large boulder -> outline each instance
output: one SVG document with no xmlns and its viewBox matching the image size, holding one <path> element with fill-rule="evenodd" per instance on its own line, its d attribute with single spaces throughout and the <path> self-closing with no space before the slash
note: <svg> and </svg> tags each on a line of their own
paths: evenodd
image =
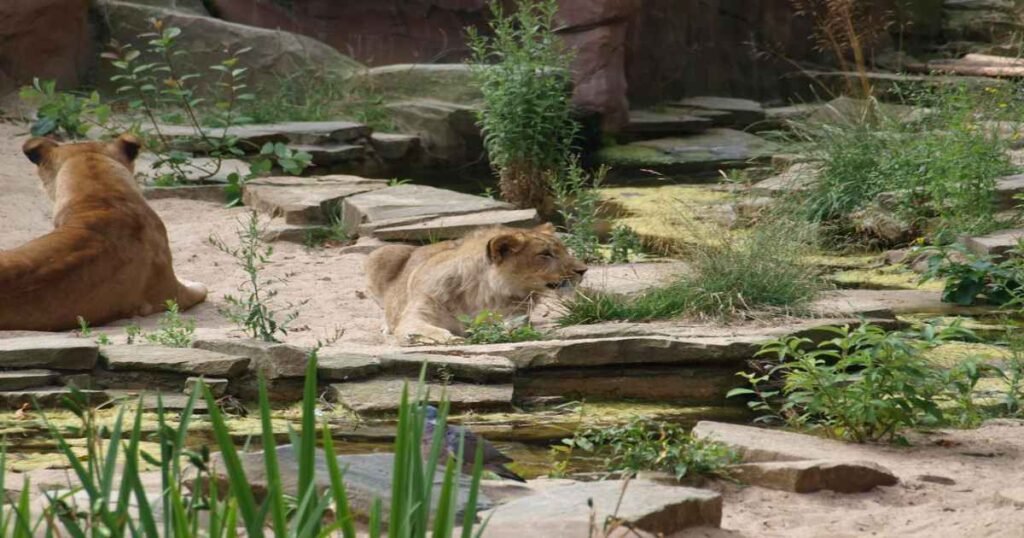
<svg viewBox="0 0 1024 538">
<path fill-rule="evenodd" d="M 90 68 L 93 59 L 91 33 L 88 22 L 90 0 L 5 0 L 0 3 L 0 96 L 32 81 L 33 76 L 42 79 L 55 79 L 61 87 L 72 87 L 78 84 L 82 75 Z"/>
<path fill-rule="evenodd" d="M 432 98 L 418 98 L 390 103 L 386 107 L 392 119 L 398 128 L 404 132 L 414 133 L 419 136 L 425 153 L 429 162 L 444 165 L 459 165 L 481 161 L 484 155 L 483 139 L 477 123 L 477 106 L 473 104 L 457 103 Z"/>
<path fill-rule="evenodd" d="M 110 38 L 122 43 L 130 43 L 141 49 L 146 48 L 137 35 L 152 31 L 151 19 L 163 20 L 165 27 L 173 26 L 181 29 L 178 44 L 179 49 L 188 53 L 180 57 L 190 71 L 207 75 L 210 66 L 218 64 L 226 58 L 226 51 L 234 52 L 247 47 L 252 49 L 241 56 L 240 66 L 249 68 L 250 84 L 253 88 L 275 84 L 279 79 L 309 70 L 347 75 L 361 68 L 360 64 L 329 46 L 312 38 L 277 30 L 264 29 L 224 21 L 216 18 L 116 0 L 99 0 L 98 7 Z M 98 81 L 108 81 L 114 73 L 109 63 L 101 66 Z"/>
</svg>

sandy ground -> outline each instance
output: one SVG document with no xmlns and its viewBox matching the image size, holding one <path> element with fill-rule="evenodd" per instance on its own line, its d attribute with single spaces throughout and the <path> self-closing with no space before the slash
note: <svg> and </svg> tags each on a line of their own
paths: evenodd
<svg viewBox="0 0 1024 538">
<path fill-rule="evenodd" d="M 996 492 L 1007 488 L 1024 486 L 1024 422 L 1005 422 L 980 429 L 921 437 L 911 451 L 887 448 L 879 450 L 877 462 L 892 469 L 903 481 L 897 486 L 861 495 L 814 494 L 802 495 L 725 485 L 725 515 L 721 530 L 692 530 L 683 535 L 697 537 L 819 537 L 840 538 L 870 536 L 926 537 L 931 538 L 1024 537 L 1024 509 L 997 503 Z M 304 302 L 287 342 L 306 346 L 341 329 L 345 333 L 332 348 L 345 349 L 381 346 L 381 311 L 366 294 L 362 266 L 365 255 L 341 255 L 335 250 L 311 250 L 289 243 L 279 243 L 266 275 L 287 280 L 280 288 L 279 305 Z M 210 300 L 187 313 L 197 319 L 201 335 L 238 334 L 217 311 L 225 294 L 233 293 L 244 275 L 231 258 L 209 244 L 208 238 L 215 234 L 230 242 L 245 209 L 226 209 L 217 204 L 178 200 L 160 200 L 151 203 L 167 224 L 178 276 L 203 283 L 210 289 Z M 20 152 L 27 128 L 0 123 L 0 246 L 0 250 L 11 248 L 50 230 L 49 205 L 39 186 L 33 167 Z M 129 320 L 99 330 L 117 338 Z M 948 485 L 920 480 L 921 475 L 937 475 L 954 480 Z M 145 327 L 154 327 L 158 316 L 134 321 Z"/>
</svg>

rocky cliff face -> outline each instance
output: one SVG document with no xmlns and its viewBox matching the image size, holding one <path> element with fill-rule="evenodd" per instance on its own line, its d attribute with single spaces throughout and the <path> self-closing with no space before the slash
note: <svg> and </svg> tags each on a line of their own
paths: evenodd
<svg viewBox="0 0 1024 538">
<path fill-rule="evenodd" d="M 0 96 L 37 77 L 44 79 L 56 79 L 62 87 L 74 86 L 93 62 L 92 39 L 89 23 L 89 0 L 2 0 L 0 4 Z"/>
</svg>

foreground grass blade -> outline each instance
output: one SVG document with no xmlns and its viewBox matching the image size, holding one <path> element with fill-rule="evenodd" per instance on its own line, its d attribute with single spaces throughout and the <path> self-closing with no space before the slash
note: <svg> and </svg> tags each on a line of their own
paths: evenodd
<svg viewBox="0 0 1024 538">
<path fill-rule="evenodd" d="M 317 367 L 318 359 L 317 352 L 314 348 L 309 354 L 306 368 L 301 421 L 301 444 L 299 448 L 299 479 L 298 483 L 300 488 L 309 487 L 315 492 L 316 440 L 318 430 L 316 426 L 317 378 Z M 301 510 L 295 516 L 303 527 L 310 518 L 316 517 L 310 511 L 315 510 L 316 504 L 310 503 Z M 299 491 L 297 495 L 302 496 L 303 492 Z"/>
<path fill-rule="evenodd" d="M 286 506 L 279 470 L 279 464 L 277 459 L 276 444 L 271 419 L 271 413 L 265 378 L 260 374 L 259 381 L 259 407 L 262 429 L 262 437 L 264 453 L 264 460 L 268 485 L 267 486 L 269 507 L 275 536 L 286 536 L 287 531 Z"/>
<path fill-rule="evenodd" d="M 232 495 L 235 499 L 249 538 L 263 538 L 263 522 L 260 518 L 260 511 L 258 507 L 252 490 L 246 477 L 232 439 L 217 404 L 208 388 L 203 387 L 204 396 L 208 403 L 210 420 L 212 424 L 214 435 L 221 452 L 224 466 Z M 233 527 L 228 526 L 228 533 L 234 533 Z"/>
<path fill-rule="evenodd" d="M 467 502 L 464 511 L 462 527 L 462 538 L 472 538 L 472 530 L 476 520 L 478 505 L 480 484 L 483 472 L 483 451 L 484 443 L 477 442 L 476 447 L 471 486 L 468 495 Z"/>
<path fill-rule="evenodd" d="M 337 527 L 342 531 L 343 538 L 356 538 L 356 533 L 354 523 L 350 510 L 347 492 L 334 448 L 333 441 L 329 427 L 325 424 L 323 428 L 323 445 L 331 483 L 331 492 L 335 505 Z"/>
</svg>

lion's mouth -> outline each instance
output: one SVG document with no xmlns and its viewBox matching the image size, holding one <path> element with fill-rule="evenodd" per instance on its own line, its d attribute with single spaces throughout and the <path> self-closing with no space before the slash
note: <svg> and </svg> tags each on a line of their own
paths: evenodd
<svg viewBox="0 0 1024 538">
<path fill-rule="evenodd" d="M 546 286 L 549 289 L 555 291 L 565 291 L 570 290 L 574 287 L 574 283 L 569 279 L 563 279 L 561 280 L 547 283 Z"/>
</svg>

